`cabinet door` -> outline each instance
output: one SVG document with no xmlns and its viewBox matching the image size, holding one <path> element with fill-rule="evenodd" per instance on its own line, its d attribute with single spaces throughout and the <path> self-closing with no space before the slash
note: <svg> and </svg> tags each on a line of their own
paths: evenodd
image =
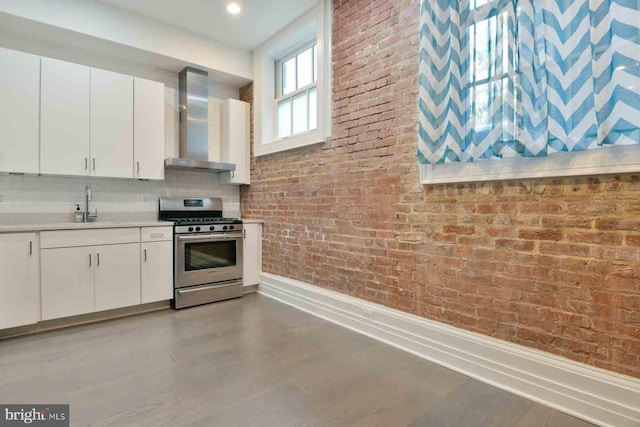
<svg viewBox="0 0 640 427">
<path fill-rule="evenodd" d="M 39 141 L 40 83 L 40 57 L 6 49 L 0 47 L 0 101 L 0 155 L 0 172 L 32 173 L 37 174 L 39 170 Z"/>
<path fill-rule="evenodd" d="M 258 284 L 262 265 L 262 250 L 261 246 L 262 242 L 262 224 L 242 224 L 245 232 L 245 238 L 243 248 L 243 283 L 245 286 Z"/>
<path fill-rule="evenodd" d="M 140 291 L 140 243 L 126 244 L 98 246 L 93 249 L 96 257 L 95 276 L 95 310 L 99 311 L 131 306 L 140 304 L 141 300 Z"/>
<path fill-rule="evenodd" d="M 44 174 L 80 175 L 88 175 L 90 128 L 90 68 L 84 66 L 42 57 L 41 70 L 41 114 L 40 171 Z"/>
<path fill-rule="evenodd" d="M 142 304 L 146 303 L 171 299 L 173 298 L 173 241 L 163 241 L 161 242 L 148 242 L 141 245 L 142 272 L 141 277 L 141 290 Z"/>
<path fill-rule="evenodd" d="M 133 160 L 133 77 L 98 69 L 91 69 L 91 176 L 133 178 L 131 167 Z"/>
<path fill-rule="evenodd" d="M 221 174 L 220 179 L 220 183 L 237 184 L 250 184 L 250 160 L 249 156 L 250 130 L 250 108 L 248 103 L 233 99 L 228 99 L 222 104 L 221 113 L 221 161 L 235 164 L 237 169 L 232 173 Z"/>
<path fill-rule="evenodd" d="M 42 319 L 47 320 L 94 312 L 94 270 L 95 258 L 90 247 L 73 247 L 69 248 L 47 249 L 41 250 L 41 285 Z"/>
<path fill-rule="evenodd" d="M 134 178 L 158 180 L 164 180 L 164 84 L 156 82 L 137 78 L 134 81 L 134 156 L 133 173 Z"/>
<path fill-rule="evenodd" d="M 39 251 L 37 235 L 33 233 L 18 233 L 16 234 L 0 234 L 0 329 L 15 327 L 35 323 L 40 320 L 40 301 L 39 290 L 40 286 L 39 267 Z"/>
</svg>

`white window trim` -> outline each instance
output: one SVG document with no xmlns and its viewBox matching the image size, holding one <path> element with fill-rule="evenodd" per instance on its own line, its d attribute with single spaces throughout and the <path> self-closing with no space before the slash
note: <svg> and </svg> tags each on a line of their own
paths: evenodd
<svg viewBox="0 0 640 427">
<path fill-rule="evenodd" d="M 537 178 L 562 177 L 640 172 L 640 146 L 635 145 L 627 146 L 609 146 L 598 149 L 571 153 L 560 152 L 551 154 L 547 157 L 533 158 L 518 157 L 502 159 L 489 159 L 466 163 L 460 162 L 441 164 L 419 164 L 420 183 L 425 185 L 434 184 L 464 183 Z"/>
<path fill-rule="evenodd" d="M 309 91 L 316 89 L 316 105 L 317 103 L 317 74 L 318 76 L 317 65 L 314 63 L 312 55 L 312 70 L 314 80 L 308 84 L 291 91 L 282 96 L 282 68 L 284 63 L 296 57 L 301 53 L 316 46 L 315 36 L 312 41 L 307 41 L 299 47 L 293 50 L 291 54 L 276 62 L 276 97 L 274 100 L 274 128 L 276 132 L 279 128 L 278 119 L 278 104 L 284 100 L 290 100 L 291 104 L 291 129 L 292 133 L 288 136 L 284 137 L 276 137 L 276 141 L 281 141 L 315 131 L 315 129 L 309 129 L 310 119 L 310 100 Z M 294 122 L 293 118 L 294 112 L 293 103 L 293 99 L 302 93 L 306 93 L 307 99 L 307 129 L 301 132 L 293 133 L 293 128 Z M 297 85 L 297 80 L 298 66 L 296 61 L 296 87 Z M 316 112 L 316 127 L 317 129 L 317 110 Z M 314 73 L 313 66 L 317 66 Z"/>
<path fill-rule="evenodd" d="M 324 142 L 329 138 L 331 130 L 331 20 L 332 4 L 330 0 L 321 0 L 319 4 L 259 47 L 254 53 L 254 153 L 256 157 Z M 298 134 L 278 140 L 275 124 L 276 74 L 276 63 L 302 43 L 309 41 L 315 37 L 317 45 L 318 69 L 317 88 L 317 129 Z"/>
<path fill-rule="evenodd" d="M 314 36 L 313 40 L 308 40 L 292 50 L 291 54 L 285 56 L 276 62 L 276 101 L 289 97 L 293 94 L 302 92 L 305 89 L 312 86 L 317 87 L 317 79 L 308 84 L 307 86 L 301 87 L 282 96 L 282 66 L 288 61 L 294 58 L 299 54 L 314 46 L 316 43 Z M 296 81 L 297 79 L 297 65 L 296 67 Z"/>
</svg>

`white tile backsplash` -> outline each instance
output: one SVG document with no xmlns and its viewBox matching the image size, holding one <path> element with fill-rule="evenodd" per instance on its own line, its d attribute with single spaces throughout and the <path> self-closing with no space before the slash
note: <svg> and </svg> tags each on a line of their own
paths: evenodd
<svg viewBox="0 0 640 427">
<path fill-rule="evenodd" d="M 84 187 L 89 184 L 93 191 L 92 209 L 97 208 L 99 212 L 157 212 L 159 196 L 205 196 L 222 198 L 226 216 L 239 216 L 240 207 L 239 186 L 220 185 L 218 174 L 197 171 L 167 170 L 164 181 L 150 181 L 81 177 L 68 177 L 0 174 L 0 212 L 72 212 L 76 204 L 84 204 Z"/>
</svg>

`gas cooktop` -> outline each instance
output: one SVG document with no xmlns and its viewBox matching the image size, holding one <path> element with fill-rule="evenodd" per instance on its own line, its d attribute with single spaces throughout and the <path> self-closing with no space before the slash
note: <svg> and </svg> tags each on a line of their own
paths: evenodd
<svg viewBox="0 0 640 427">
<path fill-rule="evenodd" d="M 161 220 L 174 222 L 174 229 L 176 234 L 202 233 L 223 232 L 242 232 L 242 220 L 235 218 L 227 218 L 222 216 L 222 200 L 219 198 L 210 198 L 206 197 L 198 198 L 189 198 L 161 197 L 159 205 L 159 219 Z"/>
<path fill-rule="evenodd" d="M 223 224 L 240 224 L 243 222 L 239 219 L 235 218 L 213 217 L 186 217 L 184 218 L 176 218 L 171 220 L 177 225 L 183 225 L 188 224 L 192 225 Z"/>
</svg>

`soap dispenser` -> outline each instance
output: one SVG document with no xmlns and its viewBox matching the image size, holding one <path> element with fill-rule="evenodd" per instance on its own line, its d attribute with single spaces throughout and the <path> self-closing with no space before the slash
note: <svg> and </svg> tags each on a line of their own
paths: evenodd
<svg viewBox="0 0 640 427">
<path fill-rule="evenodd" d="M 74 212 L 74 222 L 78 223 L 79 222 L 83 222 L 83 215 L 80 209 L 80 208 L 79 204 L 76 204 L 76 208 Z"/>
</svg>

